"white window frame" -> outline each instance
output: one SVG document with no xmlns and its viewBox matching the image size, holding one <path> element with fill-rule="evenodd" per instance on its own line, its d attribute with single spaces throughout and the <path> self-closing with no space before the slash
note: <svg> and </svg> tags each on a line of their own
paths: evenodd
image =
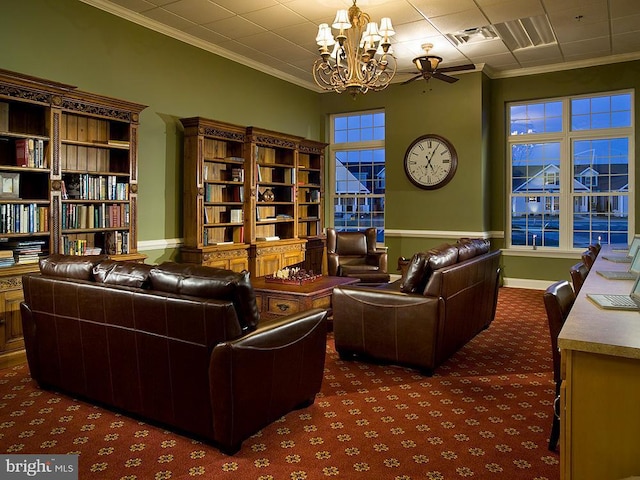
<svg viewBox="0 0 640 480">
<path fill-rule="evenodd" d="M 531 250 L 534 245 L 512 245 L 512 202 L 515 197 L 512 193 L 513 178 L 512 157 L 512 146 L 518 144 L 556 142 L 560 144 L 560 185 L 559 192 L 550 194 L 559 197 L 559 247 L 540 247 L 539 243 L 535 246 L 536 250 L 551 252 L 572 252 L 585 250 L 581 247 L 573 247 L 573 235 L 574 231 L 573 218 L 573 206 L 574 198 L 584 196 L 584 192 L 572 191 L 573 177 L 573 157 L 572 146 L 575 141 L 595 139 L 601 140 L 605 139 L 628 138 L 628 175 L 629 187 L 626 195 L 628 199 L 628 239 L 630 243 L 635 231 L 635 92 L 632 88 L 624 90 L 604 92 L 553 98 L 546 98 L 533 101 L 519 101 L 509 102 L 506 106 L 506 115 L 507 143 L 506 147 L 507 173 L 506 177 L 507 187 L 505 246 L 512 250 Z M 571 101 L 582 98 L 590 98 L 622 94 L 631 94 L 631 125 L 627 127 L 615 127 L 603 129 L 579 130 L 571 131 Z M 511 107 L 515 105 L 530 105 L 538 103 L 559 102 L 563 102 L 562 120 L 563 130 L 559 132 L 530 133 L 515 135 L 511 133 L 511 120 L 510 115 Z M 600 196 L 614 196 L 614 192 L 603 192 Z M 594 180 L 593 186 L 597 185 L 597 179 Z M 528 196 L 536 196 L 530 192 Z"/>
<path fill-rule="evenodd" d="M 329 120 L 329 132 L 330 136 L 329 153 L 329 198 L 329 213 L 328 217 L 330 225 L 335 226 L 335 210 L 334 206 L 337 196 L 335 188 L 336 184 L 336 167 L 335 154 L 339 151 L 351 151 L 381 149 L 386 150 L 386 140 L 376 140 L 355 142 L 337 143 L 333 143 L 335 136 L 334 127 L 336 118 L 367 114 L 374 114 L 381 113 L 385 114 L 385 129 L 386 127 L 386 113 L 384 109 L 375 109 L 373 110 L 368 110 L 348 112 L 337 114 L 331 114 Z M 361 197 L 372 198 L 377 197 L 386 198 L 386 187 L 385 194 L 373 194 L 361 195 L 355 194 L 348 196 L 353 198 L 356 204 Z M 372 179 L 378 185 L 381 179 Z"/>
</svg>

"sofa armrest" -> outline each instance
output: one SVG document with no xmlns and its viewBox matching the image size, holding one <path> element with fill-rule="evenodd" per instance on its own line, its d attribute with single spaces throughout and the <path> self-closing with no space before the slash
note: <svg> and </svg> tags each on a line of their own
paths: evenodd
<svg viewBox="0 0 640 480">
<path fill-rule="evenodd" d="M 386 361 L 411 365 L 427 372 L 434 367 L 436 338 L 439 330 L 441 298 L 400 292 L 395 290 L 344 286 L 335 288 L 332 295 L 334 333 L 336 350 L 345 358 L 354 354 L 362 354 Z"/>
<path fill-rule="evenodd" d="M 323 377 L 327 334 L 327 311 L 319 309 L 314 309 L 261 323 L 256 330 L 238 339 L 218 344 L 212 352 L 209 371 L 215 440 L 223 452 L 233 454 L 239 449 L 242 441 L 262 428 L 295 408 L 311 405 L 320 389 Z"/>
</svg>

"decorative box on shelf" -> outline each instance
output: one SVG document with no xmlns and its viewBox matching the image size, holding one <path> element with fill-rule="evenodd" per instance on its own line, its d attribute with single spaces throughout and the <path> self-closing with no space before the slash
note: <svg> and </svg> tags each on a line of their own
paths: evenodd
<svg viewBox="0 0 640 480">
<path fill-rule="evenodd" d="M 265 275 L 265 281 L 271 283 L 275 283 L 297 285 L 301 285 L 315 281 L 321 277 L 322 275 L 307 271 L 305 269 L 298 267 L 286 267 L 277 271 L 273 274 Z"/>
</svg>

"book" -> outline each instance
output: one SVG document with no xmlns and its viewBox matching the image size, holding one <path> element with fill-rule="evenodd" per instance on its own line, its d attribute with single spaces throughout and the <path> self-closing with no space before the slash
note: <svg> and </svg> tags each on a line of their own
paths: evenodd
<svg viewBox="0 0 640 480">
<path fill-rule="evenodd" d="M 22 167 L 31 167 L 35 166 L 34 159 L 34 150 L 35 146 L 33 139 L 16 139 L 15 143 L 16 151 L 16 165 Z"/>
<path fill-rule="evenodd" d="M 256 237 L 256 241 L 273 241 L 280 240 L 280 237 L 276 235 L 272 236 L 270 236 Z"/>
<path fill-rule="evenodd" d="M 9 104 L 6 102 L 0 102 L 0 132 L 9 132 Z"/>
</svg>

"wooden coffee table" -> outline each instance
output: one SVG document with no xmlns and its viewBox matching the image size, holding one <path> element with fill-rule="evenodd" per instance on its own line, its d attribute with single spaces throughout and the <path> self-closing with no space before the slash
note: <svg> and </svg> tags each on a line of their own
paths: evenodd
<svg viewBox="0 0 640 480">
<path fill-rule="evenodd" d="M 354 284 L 360 281 L 356 278 L 329 276 L 323 276 L 315 281 L 299 285 L 266 282 L 265 277 L 258 277 L 251 280 L 255 292 L 257 304 L 261 314 L 265 316 L 279 316 L 299 312 L 313 308 L 326 308 L 331 316 L 331 299 L 333 290 L 335 286 Z"/>
</svg>

